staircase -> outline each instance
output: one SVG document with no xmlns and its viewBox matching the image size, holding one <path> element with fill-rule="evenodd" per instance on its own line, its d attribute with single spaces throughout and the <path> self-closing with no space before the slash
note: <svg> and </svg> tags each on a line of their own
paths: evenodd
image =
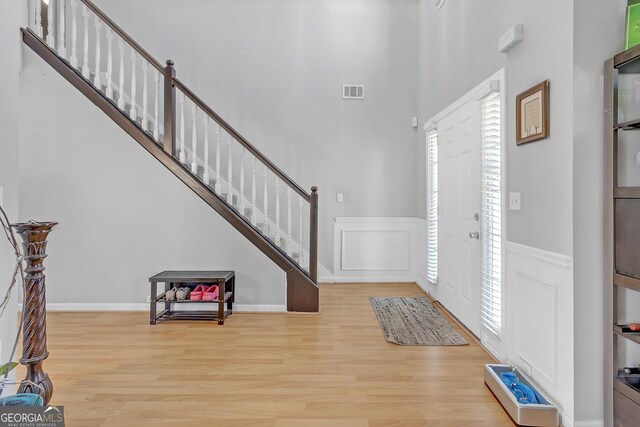
<svg viewBox="0 0 640 427">
<path fill-rule="evenodd" d="M 317 279 L 318 197 L 316 186 L 308 193 L 285 174 L 179 80 L 171 60 L 164 67 L 89 0 L 29 0 L 29 27 L 22 29 L 23 42 L 105 113 L 153 156 L 282 269 L 287 274 L 287 310 L 301 312 L 317 312 L 319 308 Z"/>
</svg>

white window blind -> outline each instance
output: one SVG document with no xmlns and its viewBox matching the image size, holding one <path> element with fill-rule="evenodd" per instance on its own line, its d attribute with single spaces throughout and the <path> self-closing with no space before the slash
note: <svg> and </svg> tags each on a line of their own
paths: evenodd
<svg viewBox="0 0 640 427">
<path fill-rule="evenodd" d="M 502 326 L 502 218 L 501 171 L 501 115 L 500 94 L 495 92 L 481 100 L 482 170 L 482 212 L 481 233 L 482 237 L 481 300 L 481 313 L 483 326 L 500 337 Z"/>
<path fill-rule="evenodd" d="M 438 258 L 438 136 L 437 131 L 433 130 L 427 133 L 427 238 L 427 278 L 431 284 L 436 284 L 438 272 L 437 268 Z"/>
</svg>

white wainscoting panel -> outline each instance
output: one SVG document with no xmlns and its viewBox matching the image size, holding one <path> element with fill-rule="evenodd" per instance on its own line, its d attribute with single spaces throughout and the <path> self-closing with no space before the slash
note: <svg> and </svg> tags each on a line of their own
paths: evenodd
<svg viewBox="0 0 640 427">
<path fill-rule="evenodd" d="M 334 282 L 412 282 L 421 281 L 426 282 L 426 255 L 425 251 L 426 221 L 418 218 L 336 218 L 334 224 Z"/>
<path fill-rule="evenodd" d="M 508 363 L 517 366 L 530 376 L 533 380 L 557 405 L 562 415 L 564 425 L 573 425 L 574 394 L 573 307 L 573 281 L 572 258 L 568 256 L 549 252 L 511 242 L 506 242 L 506 278 L 505 282 L 506 319 L 505 328 Z"/>
</svg>

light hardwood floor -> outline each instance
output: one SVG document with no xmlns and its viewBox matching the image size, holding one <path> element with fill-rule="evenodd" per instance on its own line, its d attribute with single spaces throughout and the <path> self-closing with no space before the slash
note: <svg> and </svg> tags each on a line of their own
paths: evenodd
<svg viewBox="0 0 640 427">
<path fill-rule="evenodd" d="M 368 300 L 369 296 L 401 296 L 424 295 L 415 284 L 341 284 L 321 286 L 322 314 L 233 314 L 224 326 L 203 322 L 163 322 L 150 327 L 147 313 L 48 313 L 49 358 L 44 364 L 56 387 L 52 403 L 64 405 L 68 426 L 272 426 L 276 427 L 409 426 L 510 426 L 514 425 L 483 383 L 482 368 L 493 360 L 461 330 L 471 345 L 455 347 L 403 347 L 385 342 Z"/>
</svg>

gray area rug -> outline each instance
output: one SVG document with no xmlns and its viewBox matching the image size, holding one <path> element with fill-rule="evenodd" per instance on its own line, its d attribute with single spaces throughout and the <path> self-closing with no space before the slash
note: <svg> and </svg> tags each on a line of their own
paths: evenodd
<svg viewBox="0 0 640 427">
<path fill-rule="evenodd" d="M 370 301 L 386 340 L 399 345 L 422 345 L 426 346 L 449 345 L 468 345 L 467 341 L 461 336 L 433 306 L 426 297 L 370 297 Z"/>
</svg>

